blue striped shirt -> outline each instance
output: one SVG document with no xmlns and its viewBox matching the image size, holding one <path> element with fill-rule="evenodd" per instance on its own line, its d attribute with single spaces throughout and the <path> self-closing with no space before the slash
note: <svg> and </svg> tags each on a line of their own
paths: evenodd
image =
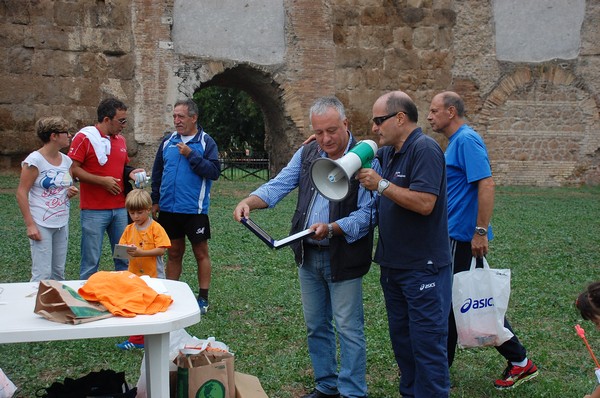
<svg viewBox="0 0 600 398">
<path fill-rule="evenodd" d="M 377 223 L 374 205 L 376 195 L 360 185 L 358 196 L 358 208 L 346 217 L 334 220 L 343 231 L 347 242 L 351 243 L 363 237 L 369 232 L 369 228 Z M 303 148 L 302 146 L 278 175 L 250 194 L 260 197 L 271 209 L 290 192 L 298 187 L 301 168 L 301 159 Z M 325 198 L 315 190 L 316 194 L 309 209 L 306 228 L 315 223 L 329 223 L 329 200 Z M 371 167 L 380 174 L 382 173 L 378 160 L 374 159 Z M 325 239 L 317 242 L 321 245 L 327 245 L 329 240 Z M 320 157 L 327 157 L 326 153 L 319 149 Z"/>
</svg>

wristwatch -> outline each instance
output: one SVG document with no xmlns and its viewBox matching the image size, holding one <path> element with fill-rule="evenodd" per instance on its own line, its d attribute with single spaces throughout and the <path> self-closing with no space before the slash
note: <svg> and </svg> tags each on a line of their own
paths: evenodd
<svg viewBox="0 0 600 398">
<path fill-rule="evenodd" d="M 377 192 L 381 195 L 383 194 L 384 190 L 388 188 L 390 184 L 390 182 L 389 181 L 385 179 L 381 179 L 378 184 Z"/>
<path fill-rule="evenodd" d="M 334 232 L 332 223 L 329 223 L 328 226 L 328 232 L 327 239 L 329 239 L 333 238 L 333 232 Z"/>
<path fill-rule="evenodd" d="M 480 236 L 484 236 L 487 235 L 487 229 L 483 227 L 476 226 L 475 228 L 475 232 Z"/>
</svg>

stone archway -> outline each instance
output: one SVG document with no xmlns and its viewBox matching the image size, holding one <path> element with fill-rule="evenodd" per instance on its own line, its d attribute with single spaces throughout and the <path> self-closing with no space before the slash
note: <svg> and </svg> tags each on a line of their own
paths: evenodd
<svg viewBox="0 0 600 398">
<path fill-rule="evenodd" d="M 244 65 L 228 69 L 219 74 L 215 75 L 212 79 L 200 85 L 199 89 L 211 86 L 219 86 L 233 88 L 242 90 L 248 93 L 260 108 L 263 114 L 265 127 L 265 136 L 264 149 L 268 153 L 270 161 L 270 172 L 272 176 L 285 165 L 288 159 L 283 159 L 277 155 L 287 152 L 287 145 L 283 146 L 285 140 L 278 139 L 284 131 L 293 128 L 293 125 L 285 120 L 283 105 L 280 99 L 282 95 L 281 90 L 268 73 L 256 70 Z"/>
<path fill-rule="evenodd" d="M 179 91 L 191 97 L 195 91 L 212 86 L 218 86 L 242 90 L 248 93 L 260 108 L 263 114 L 265 125 L 265 139 L 264 148 L 270 159 L 269 169 L 271 176 L 277 173 L 288 163 L 290 152 L 290 146 L 289 137 L 298 129 L 297 125 L 290 117 L 286 117 L 285 105 L 283 101 L 284 91 L 268 71 L 262 70 L 245 65 L 237 65 L 229 66 L 219 63 L 204 64 L 196 73 L 192 73 L 187 66 L 185 73 L 178 73 L 184 79 L 179 86 Z"/>
<path fill-rule="evenodd" d="M 525 185 L 548 186 L 575 185 L 598 182 L 600 178 L 600 124 L 598 112 L 599 107 L 593 96 L 580 79 L 564 68 L 557 65 L 538 69 L 523 68 L 504 78 L 485 100 L 479 120 L 482 125 L 496 181 L 503 185 Z"/>
</svg>

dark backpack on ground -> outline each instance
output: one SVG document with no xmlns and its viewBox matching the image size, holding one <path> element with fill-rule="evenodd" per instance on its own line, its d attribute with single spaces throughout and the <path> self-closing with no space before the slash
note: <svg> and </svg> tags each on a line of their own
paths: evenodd
<svg viewBox="0 0 600 398">
<path fill-rule="evenodd" d="M 78 379 L 66 378 L 63 383 L 55 382 L 49 387 L 41 390 L 36 394 L 37 397 L 46 398 L 87 398 L 91 397 L 100 398 L 135 398 L 137 392 L 137 388 L 129 389 L 125 379 L 124 372 L 116 372 L 112 370 L 102 370 L 98 372 L 90 372 L 89 374 Z"/>
</svg>

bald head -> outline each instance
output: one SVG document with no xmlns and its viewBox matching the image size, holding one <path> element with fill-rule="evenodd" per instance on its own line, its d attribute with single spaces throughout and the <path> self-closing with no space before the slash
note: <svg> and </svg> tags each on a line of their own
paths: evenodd
<svg viewBox="0 0 600 398">
<path fill-rule="evenodd" d="M 401 91 L 393 91 L 380 96 L 375 102 L 373 106 L 373 118 L 372 133 L 379 138 L 379 146 L 392 145 L 396 150 L 400 149 L 407 138 L 417 127 L 418 115 L 417 107 L 411 98 L 405 93 Z"/>
<path fill-rule="evenodd" d="M 418 111 L 416 105 L 409 95 L 402 91 L 397 90 L 387 93 L 381 96 L 377 101 L 381 101 L 385 104 L 385 108 L 387 113 L 397 112 L 401 112 L 405 113 L 408 118 L 411 122 L 418 123 Z"/>
<path fill-rule="evenodd" d="M 463 100 L 457 93 L 450 91 L 445 91 L 434 96 L 432 100 L 427 118 L 433 130 L 444 135 L 448 138 L 454 134 L 459 129 L 461 125 L 465 123 L 464 119 L 465 109 Z"/>
<path fill-rule="evenodd" d="M 445 108 L 447 109 L 451 107 L 454 107 L 456 111 L 456 115 L 462 119 L 465 115 L 465 108 L 463 99 L 456 92 L 450 91 L 446 91 L 435 95 L 440 97 Z"/>
</svg>

